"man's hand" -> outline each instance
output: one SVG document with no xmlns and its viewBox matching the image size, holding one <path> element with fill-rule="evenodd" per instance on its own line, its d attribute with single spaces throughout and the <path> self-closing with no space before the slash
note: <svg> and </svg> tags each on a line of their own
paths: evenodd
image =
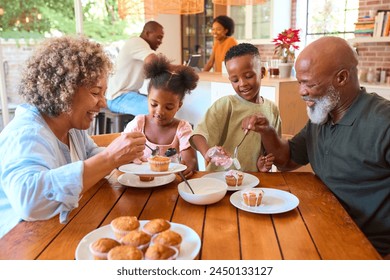
<svg viewBox="0 0 390 280">
<path fill-rule="evenodd" d="M 251 130 L 260 133 L 269 127 L 269 122 L 267 118 L 262 114 L 260 113 L 256 113 L 258 114 L 254 114 L 243 119 L 242 124 L 242 129 L 244 130 L 246 129 Z"/>
</svg>

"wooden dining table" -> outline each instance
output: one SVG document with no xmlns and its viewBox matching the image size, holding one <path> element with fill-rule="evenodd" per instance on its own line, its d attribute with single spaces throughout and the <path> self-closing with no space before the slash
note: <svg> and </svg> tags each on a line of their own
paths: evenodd
<svg viewBox="0 0 390 280">
<path fill-rule="evenodd" d="M 299 200 L 299 205 L 290 211 L 274 214 L 261 214 L 248 212 L 234 206 L 230 201 L 230 197 L 234 192 L 228 191 L 222 200 L 216 203 L 204 206 L 191 204 L 183 200 L 178 193 L 178 184 L 182 181 L 178 175 L 173 182 L 158 187 L 138 188 L 121 185 L 118 181 L 120 171 L 114 170 L 110 175 L 101 180 L 81 197 L 78 208 L 74 209 L 67 224 L 60 224 L 58 216 L 45 221 L 21 222 L 0 240 L 0 259 L 55 260 L 74 260 L 77 246 L 88 233 L 108 224 L 116 217 L 127 215 L 136 216 L 141 220 L 160 218 L 189 227 L 199 236 L 201 247 L 195 259 L 204 260 L 353 260 L 358 259 L 377 260 L 381 257 L 336 198 L 320 180 L 313 173 L 293 172 L 250 173 L 259 179 L 258 187 L 282 190 L 295 195 Z M 200 178 L 209 172 L 201 171 L 194 173 L 193 178 Z"/>
</svg>

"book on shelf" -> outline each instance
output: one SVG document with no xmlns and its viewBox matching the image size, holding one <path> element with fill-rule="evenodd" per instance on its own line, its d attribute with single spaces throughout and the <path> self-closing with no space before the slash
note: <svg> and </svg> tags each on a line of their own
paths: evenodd
<svg viewBox="0 0 390 280">
<path fill-rule="evenodd" d="M 366 36 L 368 37 L 373 35 L 375 24 L 375 19 L 371 17 L 365 16 L 364 17 L 360 17 L 358 18 L 358 22 L 355 23 L 355 36 L 358 37 Z"/>
<path fill-rule="evenodd" d="M 389 36 L 390 26 L 390 10 L 379 10 L 376 16 L 375 17 L 374 27 L 373 34 L 374 37 L 380 37 Z"/>
<path fill-rule="evenodd" d="M 390 36 L 390 11 L 387 11 L 385 20 L 384 25 L 384 29 L 382 35 L 383 36 Z"/>
</svg>

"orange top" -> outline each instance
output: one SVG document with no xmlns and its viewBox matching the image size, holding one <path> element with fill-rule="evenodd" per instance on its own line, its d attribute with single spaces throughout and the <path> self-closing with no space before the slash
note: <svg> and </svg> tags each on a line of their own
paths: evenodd
<svg viewBox="0 0 390 280">
<path fill-rule="evenodd" d="M 222 72 L 222 64 L 224 60 L 226 54 L 229 49 L 233 46 L 237 45 L 237 41 L 232 37 L 227 37 L 223 43 L 218 42 L 220 41 L 215 41 L 214 44 L 213 48 L 214 56 L 214 62 L 213 69 L 214 67 L 214 72 Z"/>
</svg>

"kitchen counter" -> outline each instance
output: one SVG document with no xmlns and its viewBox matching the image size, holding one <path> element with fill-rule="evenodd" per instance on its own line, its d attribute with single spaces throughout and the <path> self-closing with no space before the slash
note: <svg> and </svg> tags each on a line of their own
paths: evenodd
<svg viewBox="0 0 390 280">
<path fill-rule="evenodd" d="M 386 84 L 382 84 L 366 83 L 361 83 L 361 86 L 366 88 L 367 92 L 372 93 L 370 92 L 374 92 L 383 97 L 389 100 L 390 100 L 390 85 Z"/>
<path fill-rule="evenodd" d="M 211 72 L 199 72 L 198 74 L 201 82 L 202 81 L 215 82 L 230 83 L 229 79 L 227 74 Z M 263 77 L 261 84 L 265 86 L 276 86 L 280 84 L 281 83 L 292 82 L 292 83 L 296 82 L 296 78 L 287 78 L 283 79 L 275 78 L 271 78 L 265 77 L 264 79 Z"/>
</svg>

